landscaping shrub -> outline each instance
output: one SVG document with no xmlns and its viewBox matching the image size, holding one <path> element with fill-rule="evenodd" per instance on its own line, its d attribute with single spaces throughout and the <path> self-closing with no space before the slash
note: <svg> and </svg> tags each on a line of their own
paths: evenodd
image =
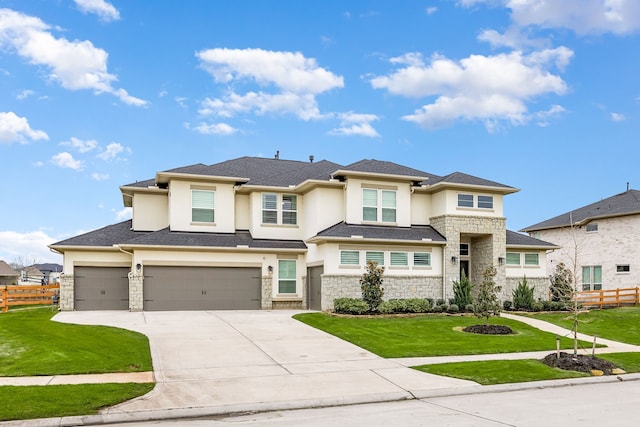
<svg viewBox="0 0 640 427">
<path fill-rule="evenodd" d="M 456 304 L 451 304 L 448 309 L 448 313 L 455 314 L 459 312 L 459 306 Z"/>
<path fill-rule="evenodd" d="M 434 299 L 432 298 L 426 298 L 427 302 L 428 301 L 430 309 L 432 307 L 434 307 Z"/>
<path fill-rule="evenodd" d="M 558 301 L 554 301 L 556 302 L 550 302 L 549 306 L 549 310 L 554 311 L 563 311 L 568 310 L 568 307 L 566 303 Z"/>
<path fill-rule="evenodd" d="M 437 298 L 435 306 L 436 304 L 436 306 L 440 306 L 445 304 L 445 300 L 443 299 L 438 299 Z"/>
<path fill-rule="evenodd" d="M 477 286 L 478 292 L 474 306 L 474 313 L 477 317 L 485 320 L 485 324 L 487 324 L 491 315 L 499 315 L 501 307 L 498 299 L 498 295 L 502 287 L 496 284 L 494 278 L 496 276 L 497 272 L 494 266 L 488 266 L 483 272 L 483 281 Z"/>
<path fill-rule="evenodd" d="M 546 311 L 555 311 L 554 304 L 553 302 L 545 300 L 546 301 L 540 301 L 543 305 L 543 310 Z"/>
<path fill-rule="evenodd" d="M 522 310 L 529 311 L 533 309 L 534 302 L 534 288 L 528 286 L 527 281 L 525 276 L 513 292 L 513 305 L 515 310 Z"/>
<path fill-rule="evenodd" d="M 449 308 L 450 307 L 446 304 L 443 304 L 440 306 L 442 310 L 442 312 L 447 312 Z"/>
<path fill-rule="evenodd" d="M 462 271 L 460 281 L 453 281 L 453 288 L 454 296 L 453 301 L 450 301 L 450 304 L 455 304 L 460 307 L 464 307 L 469 304 L 473 304 L 472 291 L 472 285 L 466 275 L 464 271 Z"/>
<path fill-rule="evenodd" d="M 535 312 L 538 312 L 543 311 L 544 307 L 542 303 L 540 302 L 535 302 L 532 307 Z"/>
<path fill-rule="evenodd" d="M 448 305 L 455 304 L 455 299 L 453 298 L 448 298 Z"/>
<path fill-rule="evenodd" d="M 359 315 L 364 314 L 368 312 L 369 308 L 368 304 L 361 299 L 351 298 L 335 298 L 334 301 L 334 313 L 346 314 Z"/>
<path fill-rule="evenodd" d="M 468 304 L 464 307 L 465 311 L 465 312 L 472 313 L 474 312 L 474 308 L 473 304 Z"/>
<path fill-rule="evenodd" d="M 379 267 L 377 263 L 373 261 L 367 261 L 367 270 L 363 275 L 360 282 L 362 293 L 362 300 L 367 304 L 370 311 L 375 312 L 383 301 L 382 299 L 384 292 L 382 285 L 383 280 L 382 276 L 384 272 L 384 267 Z"/>
<path fill-rule="evenodd" d="M 413 298 L 408 299 L 395 299 L 384 302 L 378 307 L 378 311 L 383 314 L 400 313 L 426 313 L 430 311 L 431 305 L 427 299 Z"/>
<path fill-rule="evenodd" d="M 436 305 L 432 310 L 433 313 L 441 313 L 443 312 L 442 305 Z"/>
<path fill-rule="evenodd" d="M 506 301 L 503 301 L 503 309 L 506 311 L 508 311 L 512 309 L 512 305 L 513 305 L 512 301 L 508 300 L 504 300 Z"/>
</svg>

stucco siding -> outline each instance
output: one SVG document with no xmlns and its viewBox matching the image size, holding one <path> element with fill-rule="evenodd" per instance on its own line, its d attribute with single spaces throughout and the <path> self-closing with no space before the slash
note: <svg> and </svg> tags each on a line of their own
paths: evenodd
<svg viewBox="0 0 640 427">
<path fill-rule="evenodd" d="M 140 193 L 135 193 L 133 197 L 133 206 L 132 225 L 134 230 L 139 231 L 156 231 L 164 228 L 169 225 L 168 208 L 168 195 L 165 193 L 156 194 Z"/>
</svg>

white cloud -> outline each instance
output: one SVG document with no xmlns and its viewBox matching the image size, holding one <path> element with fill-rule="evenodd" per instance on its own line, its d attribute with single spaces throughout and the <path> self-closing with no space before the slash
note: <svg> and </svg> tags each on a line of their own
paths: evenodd
<svg viewBox="0 0 640 427">
<path fill-rule="evenodd" d="M 98 142 L 95 140 L 82 140 L 75 137 L 71 137 L 68 141 L 63 141 L 58 145 L 64 146 L 68 146 L 73 148 L 77 150 L 78 152 L 83 153 L 89 152 L 93 150 L 98 147 Z"/>
<path fill-rule="evenodd" d="M 504 47 L 508 47 L 514 49 L 518 49 L 529 48 L 529 47 L 541 49 L 550 45 L 549 40 L 532 38 L 520 28 L 516 26 L 511 26 L 502 34 L 492 29 L 483 30 L 478 36 L 478 40 L 489 43 L 493 48 Z"/>
<path fill-rule="evenodd" d="M 44 166 L 44 162 L 40 161 L 36 161 L 31 164 L 35 167 L 42 167 Z"/>
<path fill-rule="evenodd" d="M 186 97 L 180 97 L 178 96 L 174 98 L 176 102 L 179 106 L 183 108 L 187 108 L 187 106 L 185 102 L 188 98 Z"/>
<path fill-rule="evenodd" d="M 105 150 L 98 155 L 98 157 L 106 161 L 116 158 L 118 154 L 122 153 L 126 149 L 119 143 L 113 142 L 107 146 Z"/>
<path fill-rule="evenodd" d="M 437 12 L 438 8 L 434 6 L 430 6 L 432 7 L 427 7 L 426 10 L 427 15 L 432 15 Z"/>
<path fill-rule="evenodd" d="M 128 207 L 126 207 L 121 210 L 118 211 L 112 208 L 112 212 L 115 213 L 115 220 L 118 221 L 123 221 L 132 217 L 132 208 Z"/>
<path fill-rule="evenodd" d="M 164 90 L 162 90 L 158 93 L 158 97 L 161 98 L 166 97 L 164 96 L 168 95 L 168 91 L 163 89 Z"/>
<path fill-rule="evenodd" d="M 467 7 L 482 3 L 493 5 L 500 5 L 511 9 L 511 18 L 518 26 L 536 26 L 544 28 L 567 28 L 580 35 L 592 33 L 598 34 L 603 33 L 626 34 L 640 30 L 640 2 L 636 0 L 501 0 L 459 0 L 458 4 Z"/>
<path fill-rule="evenodd" d="M 208 135 L 231 135 L 237 132 L 239 130 L 225 123 L 208 124 L 204 123 L 201 123 L 197 126 L 193 128 L 201 134 Z"/>
<path fill-rule="evenodd" d="M 101 20 L 107 22 L 121 19 L 120 18 L 120 15 L 117 9 L 111 4 L 103 0 L 74 0 L 74 1 L 81 12 L 85 13 L 92 13 L 98 15 Z"/>
<path fill-rule="evenodd" d="M 18 116 L 12 112 L 0 112 L 0 143 L 9 143 L 16 142 L 25 143 L 29 140 L 48 140 L 49 138 L 45 132 L 41 130 L 35 130 L 31 128 L 26 118 Z"/>
<path fill-rule="evenodd" d="M 359 114 L 351 112 L 347 113 L 343 113 L 339 115 L 340 121 L 341 119 L 340 127 L 336 128 L 329 132 L 330 135 L 339 135 L 350 136 L 355 135 L 369 137 L 380 137 L 379 134 L 371 124 L 371 122 L 378 120 L 378 116 L 371 114 Z"/>
<path fill-rule="evenodd" d="M 112 84 L 118 78 L 107 71 L 108 52 L 96 47 L 89 41 L 70 41 L 64 38 L 55 38 L 50 31 L 51 27 L 38 18 L 27 15 L 8 9 L 0 9 L 0 48 L 14 48 L 17 54 L 34 65 L 43 66 L 49 69 L 49 78 L 68 90 L 77 90 L 86 89 L 93 90 L 96 94 L 109 93 L 117 97 L 126 104 L 138 106 L 146 106 L 149 102 L 129 95 L 126 90 L 113 88 Z"/>
<path fill-rule="evenodd" d="M 344 86 L 344 79 L 317 65 L 316 59 L 304 57 L 300 52 L 281 52 L 258 49 L 236 49 L 217 48 L 197 52 L 196 56 L 200 59 L 202 68 L 211 74 L 217 83 L 246 82 L 253 83 L 264 89 L 258 92 L 250 91 L 242 95 L 230 90 L 221 98 L 205 99 L 200 110 L 202 115 L 215 114 L 224 117 L 231 117 L 239 113 L 255 112 L 256 114 L 273 113 L 284 113 L 293 114 L 304 120 L 321 117 L 317 105 L 316 96 L 327 91 Z"/>
<path fill-rule="evenodd" d="M 62 168 L 67 168 L 72 169 L 78 171 L 82 170 L 84 166 L 82 161 L 74 159 L 70 153 L 66 152 L 62 152 L 55 155 L 51 158 L 51 162 L 55 165 Z"/>
<path fill-rule="evenodd" d="M 536 120 L 538 126 L 545 127 L 549 126 L 549 120 L 557 117 L 566 112 L 565 108 L 559 105 L 552 105 L 548 110 L 536 112 L 533 116 L 534 120 Z"/>
<path fill-rule="evenodd" d="M 23 100 L 35 94 L 36 93 L 32 90 L 24 89 L 26 90 L 23 90 L 16 95 L 16 99 L 19 100 Z"/>
<path fill-rule="evenodd" d="M 109 174 L 103 173 L 99 173 L 95 172 L 91 174 L 91 178 L 97 181 L 104 181 L 108 179 L 109 179 Z"/>
<path fill-rule="evenodd" d="M 37 262 L 50 262 L 61 263 L 61 256 L 53 253 L 49 249 L 47 245 L 54 243 L 55 239 L 49 236 L 41 230 L 23 233 L 9 230 L 0 231 L 0 258 L 9 263 L 17 259 L 24 259 Z"/>
<path fill-rule="evenodd" d="M 612 112 L 610 115 L 611 116 L 611 120 L 615 122 L 620 122 L 626 120 L 626 118 L 624 114 Z"/>
<path fill-rule="evenodd" d="M 562 78 L 551 73 L 548 69 L 554 66 L 559 68 L 566 65 L 574 52 L 564 47 L 536 52 L 527 56 L 517 51 L 507 54 L 501 54 L 492 56 L 472 55 L 459 61 L 455 61 L 441 56 L 433 56 L 427 65 L 420 54 L 414 53 L 391 59 L 392 63 L 403 67 L 388 75 L 371 78 L 371 85 L 377 89 L 385 89 L 391 94 L 409 97 L 436 97 L 435 101 L 402 118 L 414 122 L 425 128 L 441 127 L 459 119 L 470 120 L 481 120 L 487 125 L 494 127 L 493 121 L 502 120 L 517 125 L 525 123 L 529 118 L 526 102 L 536 97 L 551 93 L 562 95 L 568 90 Z"/>
</svg>

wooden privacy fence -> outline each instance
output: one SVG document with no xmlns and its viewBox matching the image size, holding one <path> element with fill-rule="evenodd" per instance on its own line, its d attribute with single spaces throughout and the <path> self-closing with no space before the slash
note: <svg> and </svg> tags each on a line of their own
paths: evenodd
<svg viewBox="0 0 640 427">
<path fill-rule="evenodd" d="M 635 305 L 639 305 L 639 287 L 633 288 L 622 288 L 607 290 L 581 291 L 577 293 L 577 301 L 584 306 L 599 306 L 599 308 L 603 308 L 603 306 L 614 306 L 627 305 L 631 304 Z"/>
<path fill-rule="evenodd" d="M 53 285 L 17 285 L 0 287 L 0 306 L 2 309 L 2 313 L 7 313 L 9 306 L 22 305 L 37 305 L 52 304 L 58 301 L 59 291 L 59 284 Z"/>
</svg>

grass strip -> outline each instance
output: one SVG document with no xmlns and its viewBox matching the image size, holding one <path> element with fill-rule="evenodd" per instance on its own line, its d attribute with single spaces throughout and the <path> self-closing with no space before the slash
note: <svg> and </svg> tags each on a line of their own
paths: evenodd
<svg viewBox="0 0 640 427">
<path fill-rule="evenodd" d="M 324 313 L 303 313 L 293 316 L 297 320 L 336 336 L 386 358 L 457 355 L 487 354 L 547 350 L 555 350 L 556 338 L 554 334 L 544 332 L 520 322 L 502 318 L 492 318 L 490 323 L 510 326 L 517 333 L 512 335 L 483 335 L 462 332 L 462 328 L 482 322 L 478 319 L 470 316 L 455 316 L 429 315 L 410 317 L 386 317 L 380 316 L 344 317 L 334 316 Z M 562 349 L 572 348 L 572 341 L 567 338 L 561 338 Z M 584 347 L 590 343 L 581 342 Z"/>
<path fill-rule="evenodd" d="M 145 394 L 153 389 L 154 384 L 146 383 L 141 384 L 133 383 L 116 384 L 111 383 L 107 384 L 58 385 L 42 386 L 0 386 L 0 421 L 19 420 L 97 414 L 99 410 L 106 408 Z"/>
<path fill-rule="evenodd" d="M 0 360 L 0 376 L 25 376 L 147 371 L 152 370 L 151 356 L 147 337 L 140 333 L 112 327 L 67 324 L 50 321 L 54 314 L 49 307 L 39 309 L 11 311 L 0 315 Z"/>
</svg>

